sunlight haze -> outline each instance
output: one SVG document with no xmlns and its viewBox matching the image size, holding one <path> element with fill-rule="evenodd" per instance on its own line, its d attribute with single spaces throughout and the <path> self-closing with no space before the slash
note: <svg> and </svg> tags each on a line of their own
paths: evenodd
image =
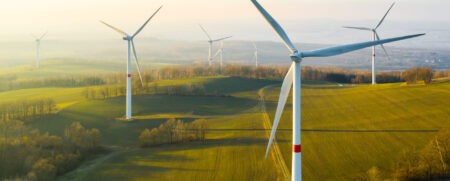
<svg viewBox="0 0 450 181">
<path fill-rule="evenodd" d="M 263 30 L 259 34 L 270 36 L 254 36 L 249 38 L 264 40 L 277 40 L 266 26 L 264 21 L 251 4 L 249 0 L 150 0 L 133 0 L 129 1 L 112 0 L 3 0 L 0 9 L 3 30 L 0 35 L 3 41 L 22 40 L 27 40 L 31 33 L 38 34 L 49 30 L 49 39 L 70 39 L 74 40 L 81 39 L 110 39 L 118 36 L 101 25 L 97 20 L 103 20 L 122 29 L 127 32 L 135 31 L 152 12 L 161 5 L 165 5 L 163 9 L 151 23 L 152 28 L 142 32 L 142 37 L 154 37 L 166 39 L 178 39 L 199 40 L 205 38 L 198 31 L 197 23 L 201 23 L 208 29 L 214 30 L 220 35 L 220 29 L 226 29 L 234 33 L 236 39 L 248 39 L 247 34 L 256 34 L 249 31 L 257 28 Z M 378 21 L 389 6 L 393 1 L 389 0 L 318 0 L 314 1 L 296 0 L 262 0 L 261 3 L 266 6 L 279 21 L 286 26 L 286 30 L 293 33 L 297 28 L 290 28 L 309 20 L 318 20 L 324 24 L 335 21 L 348 22 L 356 25 L 363 20 L 368 20 L 367 25 L 371 26 Z M 424 21 L 430 24 L 450 24 L 450 13 L 448 9 L 450 1 L 444 0 L 399 0 L 385 23 L 400 22 L 412 22 L 417 25 Z M 327 27 L 320 24 L 321 29 L 342 31 L 339 26 Z M 302 26 L 300 31 L 308 31 L 315 27 Z M 311 41 L 306 37 L 298 37 L 305 41 Z M 427 27 L 412 27 L 418 29 Z M 249 32 L 243 32 L 247 28 Z"/>
</svg>

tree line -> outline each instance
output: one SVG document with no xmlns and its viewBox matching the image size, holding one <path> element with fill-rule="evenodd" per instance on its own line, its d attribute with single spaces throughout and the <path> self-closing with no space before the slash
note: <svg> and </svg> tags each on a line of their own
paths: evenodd
<svg viewBox="0 0 450 181">
<path fill-rule="evenodd" d="M 146 82 L 150 82 L 155 80 L 178 79 L 190 78 L 200 76 L 216 76 L 220 75 L 258 79 L 268 79 L 279 80 L 283 79 L 290 67 L 284 66 L 260 66 L 256 67 L 243 65 L 225 65 L 222 71 L 217 67 L 191 66 L 174 66 L 144 71 L 143 76 Z M 303 66 L 301 71 L 302 75 L 302 80 L 321 81 L 325 81 L 343 83 L 351 83 L 355 84 L 366 83 L 370 83 L 372 78 L 371 72 L 356 70 L 350 70 L 338 68 L 311 67 L 307 66 Z M 387 83 L 402 82 L 406 79 L 401 75 L 405 73 L 401 71 L 386 71 L 377 73 L 377 82 L 382 83 Z M 442 76 L 444 73 L 440 73 Z"/>
<path fill-rule="evenodd" d="M 288 71 L 288 67 L 282 66 L 263 66 L 255 67 L 240 65 L 226 65 L 223 70 L 223 74 L 220 73 L 220 69 L 216 67 L 192 66 L 173 66 L 144 71 L 143 74 L 143 85 L 138 77 L 132 80 L 132 95 L 146 95 L 151 94 L 168 95 L 191 96 L 225 96 L 207 92 L 201 83 L 182 85 L 173 85 L 159 86 L 155 80 L 185 79 L 200 76 L 215 76 L 222 75 L 246 78 L 259 79 L 267 79 L 282 80 Z M 302 80 L 323 81 L 342 83 L 350 83 L 354 84 L 371 83 L 372 77 L 370 72 L 363 71 L 349 70 L 337 68 L 319 68 L 306 66 L 302 68 Z M 377 72 L 377 83 L 383 83 L 406 82 L 409 84 L 415 83 L 420 80 L 424 80 L 425 84 L 430 84 L 434 74 L 434 70 L 430 67 L 419 67 L 408 70 L 402 71 Z M 111 73 L 104 76 L 105 82 L 112 83 L 115 85 L 92 87 L 88 87 L 82 92 L 82 96 L 87 99 L 103 99 L 126 95 L 126 91 L 125 82 L 120 79 L 119 73 Z M 439 76 L 444 76 L 448 74 L 444 71 L 440 71 Z"/>
<path fill-rule="evenodd" d="M 66 75 L 61 76 L 47 77 L 27 79 L 19 79 L 16 75 L 4 76 L 0 76 L 0 91 L 8 91 L 13 90 L 33 88 L 52 87 L 80 87 L 98 85 L 102 85 L 106 84 L 107 77 L 111 77 L 111 75 L 106 74 L 104 75 L 97 75 L 99 76 L 91 75 L 81 75 L 73 76 L 75 75 L 70 76 Z"/>
<path fill-rule="evenodd" d="M 414 84 L 418 82 L 416 81 L 424 81 L 425 84 L 431 84 L 432 80 L 434 76 L 434 72 L 432 67 L 417 67 L 405 71 L 402 73 L 402 77 L 406 82 L 408 84 Z"/>
<path fill-rule="evenodd" d="M 24 99 L 14 101 L 6 102 L 0 104 L 0 120 L 4 121 L 7 120 L 21 120 L 27 122 L 29 122 L 40 119 L 50 114 L 54 113 L 56 109 L 56 105 L 54 100 L 50 98 L 41 98 L 37 99 L 30 100 Z"/>
<path fill-rule="evenodd" d="M 165 144 L 169 144 L 189 142 L 196 141 L 205 141 L 208 128 L 206 120 L 200 119 L 190 123 L 186 123 L 182 120 L 170 119 L 163 124 L 161 124 L 158 128 L 148 129 L 144 129 L 141 133 L 139 137 L 140 147 L 148 147 Z"/>
<path fill-rule="evenodd" d="M 173 66 L 144 70 L 142 74 L 144 85 L 159 80 L 163 80 L 184 79 L 202 76 L 217 76 L 222 75 L 258 79 L 271 79 L 278 80 L 283 79 L 289 67 L 285 66 L 260 66 L 256 67 L 243 65 L 235 65 L 227 64 L 221 69 L 217 66 L 201 66 L 197 65 L 187 66 Z M 111 73 L 91 75 L 73 75 L 69 76 L 65 75 L 61 76 L 30 79 L 20 79 L 15 75 L 0 75 L 0 91 L 15 90 L 29 88 L 54 87 L 78 87 L 93 86 L 122 84 L 126 82 L 126 78 L 125 74 L 121 72 Z M 358 70 L 349 70 L 338 68 L 329 68 L 302 66 L 302 80 L 323 81 L 358 84 L 363 83 L 370 83 L 372 78 L 370 72 Z M 430 67 L 422 67 L 404 71 L 389 71 L 377 73 L 377 82 L 382 83 L 390 83 L 408 81 L 408 83 L 413 83 L 416 81 L 425 80 L 428 84 L 433 77 L 449 77 L 450 71 L 438 71 L 434 75 L 434 70 Z M 135 77 L 132 82 L 139 81 L 139 77 Z"/>
<path fill-rule="evenodd" d="M 133 89 L 132 90 L 132 95 L 146 95 L 150 94 L 163 95 L 186 96 L 206 96 L 208 95 L 205 90 L 203 84 L 198 83 L 194 84 L 178 85 L 158 86 L 157 82 L 151 83 L 147 83 L 143 85 L 139 82 L 134 81 L 132 84 Z M 123 85 L 113 85 L 111 86 L 87 87 L 81 92 L 82 96 L 86 99 L 105 99 L 120 96 L 126 96 L 126 87 Z"/>
<path fill-rule="evenodd" d="M 36 129 L 32 129 L 20 121 L 12 120 L 0 121 L 0 179 L 4 180 L 29 181 L 45 181 L 52 180 L 57 176 L 62 175 L 76 168 L 86 158 L 103 150 L 100 146 L 102 138 L 101 132 L 97 129 L 87 129 L 79 123 L 74 123 L 66 128 L 63 137 L 50 135 L 47 133 L 42 134 Z"/>
</svg>

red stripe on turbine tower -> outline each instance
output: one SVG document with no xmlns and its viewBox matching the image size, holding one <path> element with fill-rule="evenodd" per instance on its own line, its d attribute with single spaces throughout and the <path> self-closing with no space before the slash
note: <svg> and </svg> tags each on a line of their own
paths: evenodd
<svg viewBox="0 0 450 181">
<path fill-rule="evenodd" d="M 377 55 L 373 54 L 373 58 L 374 57 Z"/>
<path fill-rule="evenodd" d="M 126 75 L 129 77 L 131 77 L 131 74 Z"/>
<path fill-rule="evenodd" d="M 297 153 L 301 152 L 301 145 L 293 145 L 293 152 Z"/>
</svg>

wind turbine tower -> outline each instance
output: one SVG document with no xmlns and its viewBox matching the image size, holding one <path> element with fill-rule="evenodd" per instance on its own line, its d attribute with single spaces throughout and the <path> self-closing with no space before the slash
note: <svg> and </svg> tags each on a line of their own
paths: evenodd
<svg viewBox="0 0 450 181">
<path fill-rule="evenodd" d="M 162 7 L 161 5 L 156 11 L 150 18 L 148 18 L 146 22 L 132 35 L 131 36 L 123 31 L 117 28 L 102 21 L 99 21 L 102 23 L 111 28 L 122 35 L 123 36 L 123 40 L 127 41 L 128 46 L 127 51 L 127 68 L 126 95 L 126 119 L 129 120 L 132 118 L 132 103 L 131 72 L 130 68 L 131 58 L 131 51 L 133 51 L 137 68 L 142 85 L 144 83 L 143 82 L 138 59 L 136 52 L 134 43 L 134 39 L 143 29 L 155 15 L 159 12 Z"/>
<path fill-rule="evenodd" d="M 41 36 L 39 38 L 33 35 L 31 35 L 35 38 L 36 44 L 36 67 L 37 69 L 40 68 L 40 43 L 42 39 L 46 36 L 47 32 L 45 33 Z"/>
<path fill-rule="evenodd" d="M 255 60 L 255 66 L 258 67 L 258 49 L 255 43 L 253 41 L 252 43 L 254 47 L 254 52 L 253 56 Z"/>
<path fill-rule="evenodd" d="M 212 54 L 213 48 L 213 44 L 216 42 L 221 42 L 221 47 L 216 53 L 214 56 L 215 58 L 220 51 L 223 54 L 223 40 L 231 38 L 233 36 L 230 36 L 214 40 L 211 37 L 205 29 L 200 25 L 199 26 L 206 36 L 207 36 L 209 45 L 208 62 L 210 67 L 212 64 L 213 58 Z M 222 55 L 221 55 L 222 58 L 224 56 Z"/>
<path fill-rule="evenodd" d="M 379 28 L 392 8 L 395 4 L 394 2 L 389 8 L 388 10 L 379 22 L 374 28 L 362 27 L 356 27 L 344 26 L 344 28 L 355 29 L 367 31 L 371 31 L 372 33 L 372 37 L 373 41 L 378 40 L 380 40 L 380 38 L 376 30 Z M 372 49 L 372 84 L 376 84 L 376 60 L 375 62 L 376 55 L 375 50 L 375 46 L 373 46 Z M 389 61 L 390 60 L 391 60 L 389 55 L 386 50 L 382 43 L 381 45 L 380 45 L 386 55 Z"/>
</svg>

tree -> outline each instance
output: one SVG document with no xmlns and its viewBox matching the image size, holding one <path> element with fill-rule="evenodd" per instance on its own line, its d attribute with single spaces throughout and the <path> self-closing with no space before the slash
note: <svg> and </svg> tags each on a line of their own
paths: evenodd
<svg viewBox="0 0 450 181">
<path fill-rule="evenodd" d="M 186 136 L 185 133 L 185 129 L 186 127 L 183 121 L 181 120 L 179 120 L 176 122 L 175 129 L 176 142 L 183 142 Z"/>
<path fill-rule="evenodd" d="M 420 76 L 422 81 L 423 80 L 425 84 L 431 84 L 432 80 L 434 74 L 433 69 L 432 67 L 423 67 L 422 69 L 421 67 L 419 74 L 419 78 Z"/>
<path fill-rule="evenodd" d="M 48 181 L 53 180 L 53 179 L 56 175 L 56 169 L 54 165 L 50 163 L 48 159 L 42 158 L 35 163 L 32 168 L 32 174 L 30 175 L 34 175 L 37 180 L 40 181 Z"/>
<path fill-rule="evenodd" d="M 144 131 L 142 131 L 139 137 L 139 139 L 141 147 L 147 147 L 152 145 L 151 138 L 151 133 L 149 129 L 144 129 Z"/>
<path fill-rule="evenodd" d="M 164 125 L 165 129 L 164 129 L 167 133 L 167 135 L 169 139 L 169 143 L 173 143 L 175 136 L 175 132 L 176 120 L 172 118 L 173 119 L 169 119 Z"/>
<path fill-rule="evenodd" d="M 405 180 L 419 180 L 446 179 L 450 179 L 450 169 L 447 168 L 450 163 L 450 152 L 449 154 L 450 146 L 450 130 L 441 130 L 436 136 L 424 149 L 420 151 L 412 150 L 408 150 L 404 151 L 402 156 L 399 162 L 396 170 L 393 175 L 393 179 L 401 181 Z"/>
<path fill-rule="evenodd" d="M 67 140 L 72 143 L 75 147 L 79 148 L 83 151 L 91 151 L 96 148 L 99 147 L 102 139 L 102 136 L 99 130 L 95 128 L 89 130 L 85 128 L 78 122 L 74 122 L 67 128 L 66 128 L 64 133 L 66 140 Z"/>
</svg>

